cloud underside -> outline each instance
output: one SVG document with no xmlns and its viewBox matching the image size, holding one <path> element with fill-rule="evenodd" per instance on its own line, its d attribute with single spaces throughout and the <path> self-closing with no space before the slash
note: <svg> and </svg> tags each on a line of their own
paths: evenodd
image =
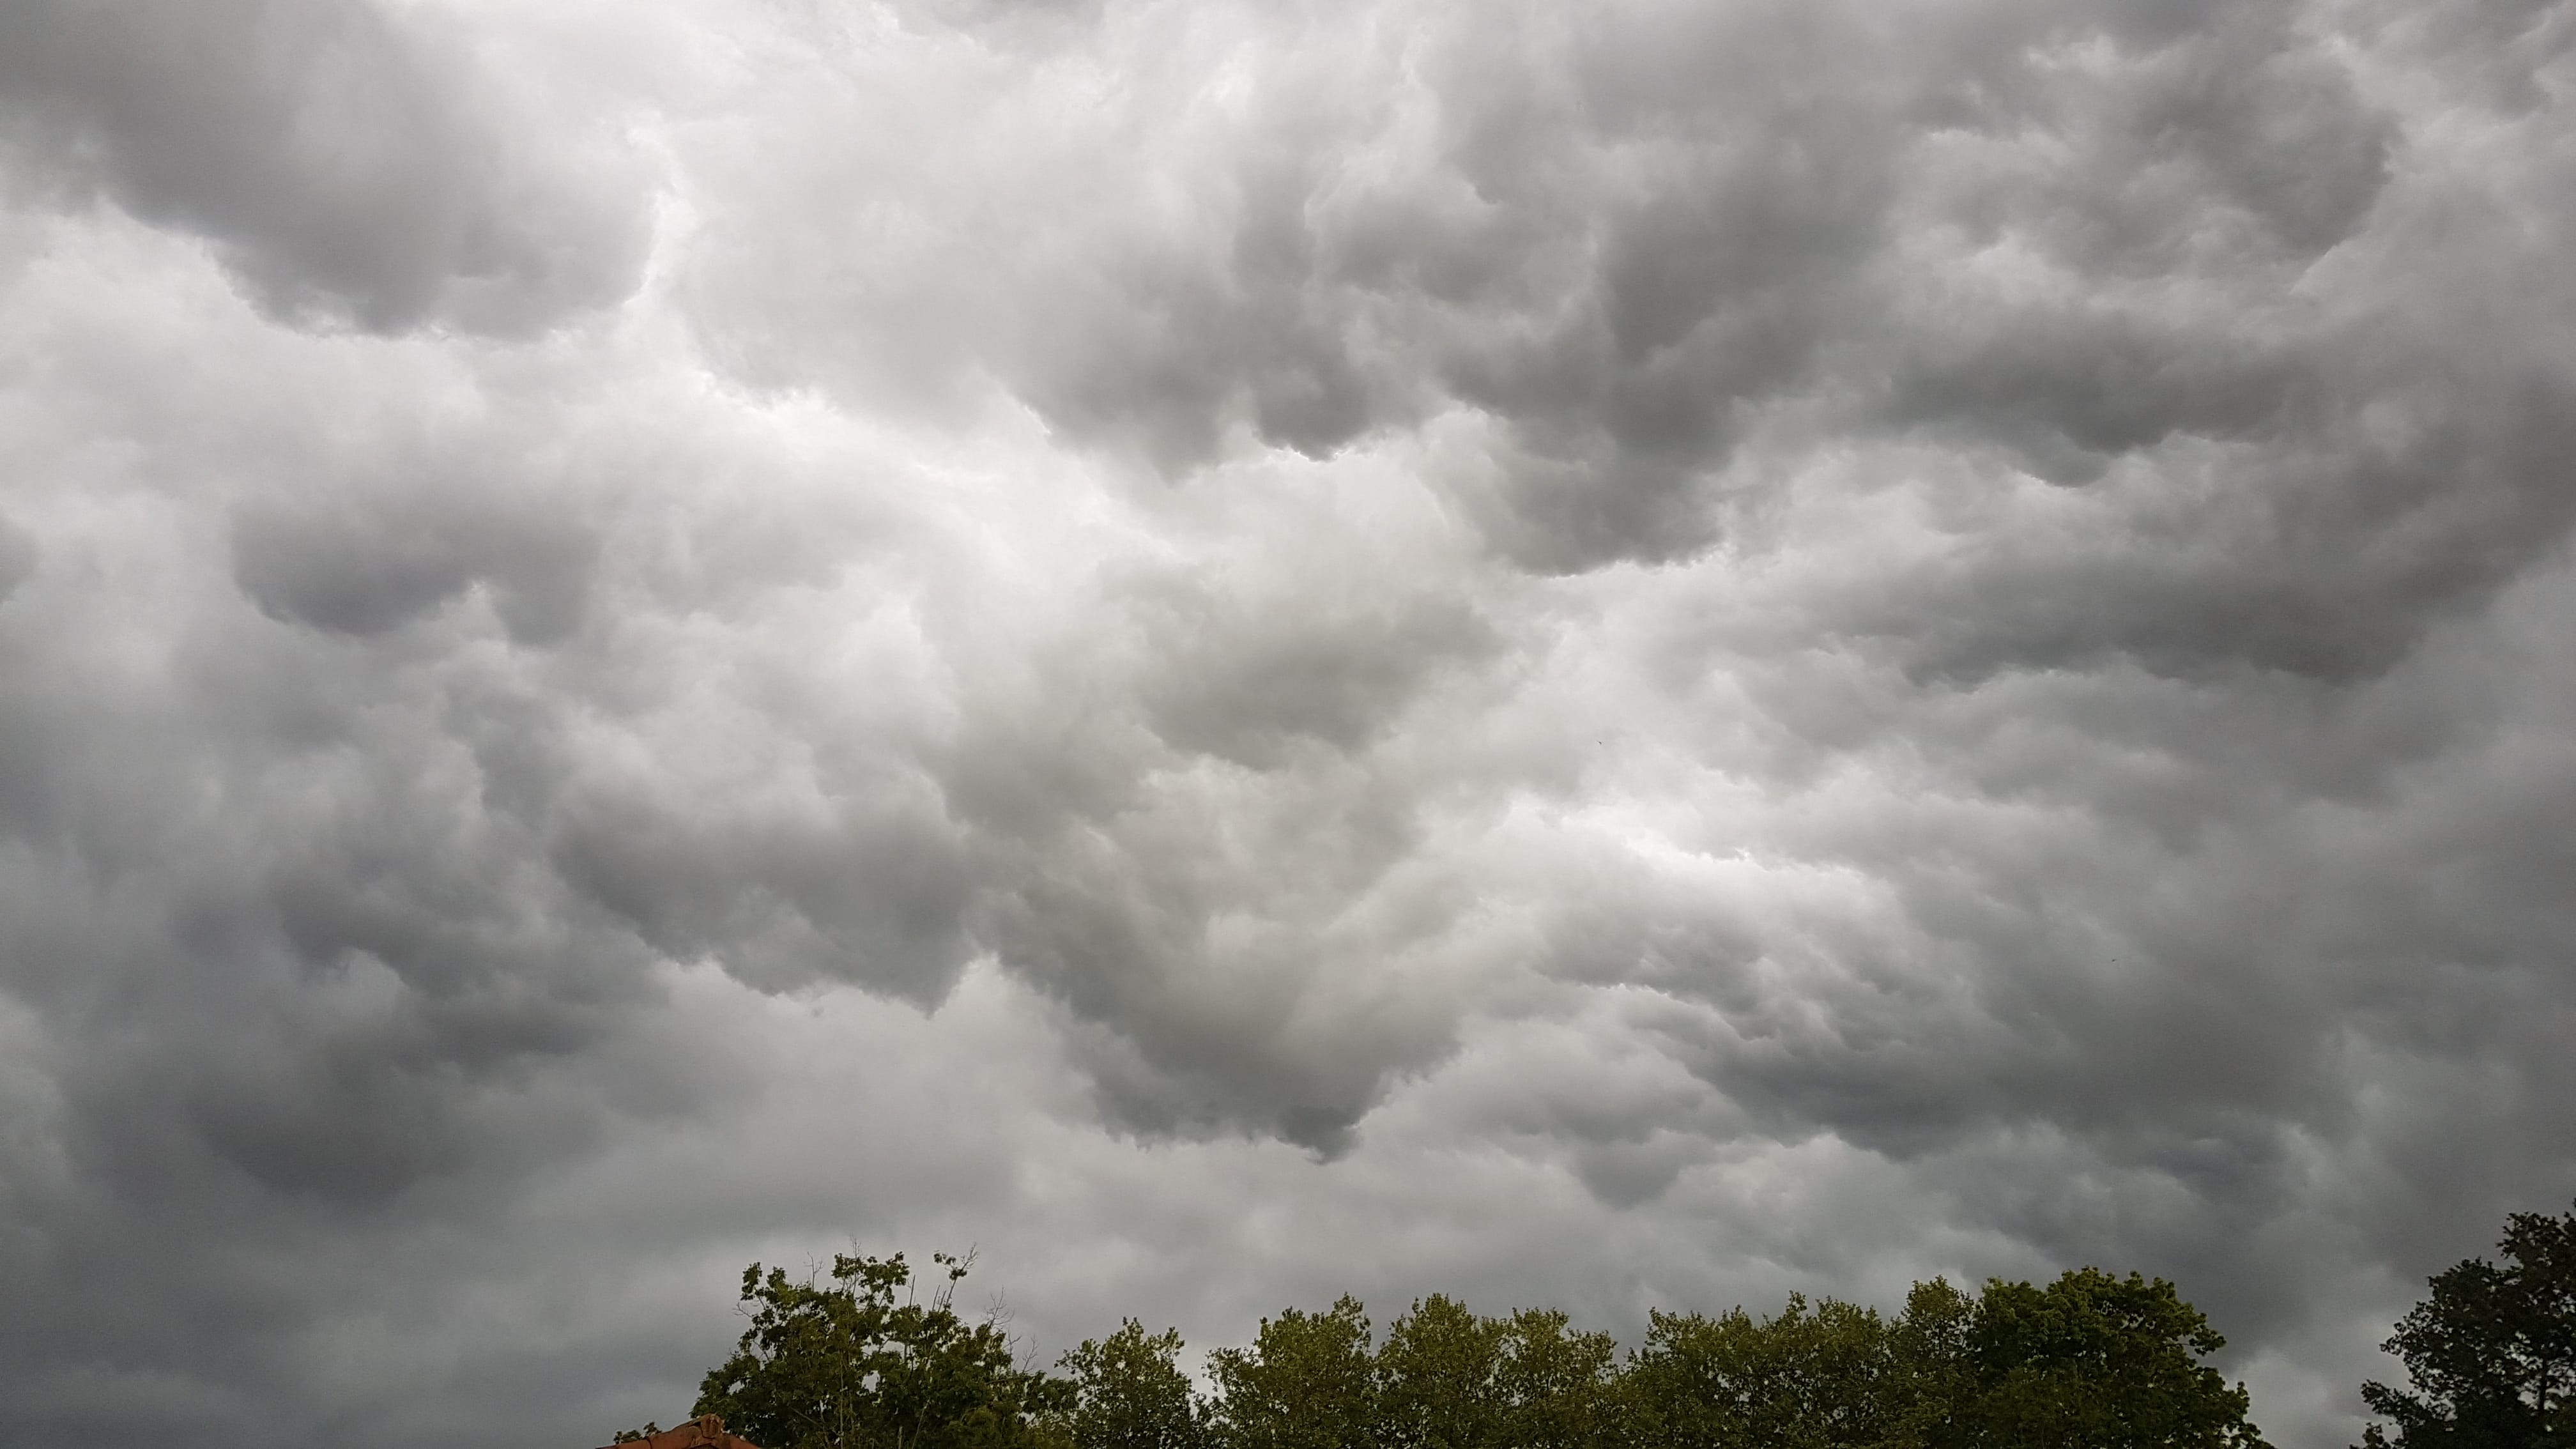
<svg viewBox="0 0 2576 1449">
<path fill-rule="evenodd" d="M 865 10 L 680 5 L 651 16 L 235 0 L 189 10 L 107 0 L 0 15 L 0 930 L 0 1273 L 0 1397 L 80 1442 L 430 1442 L 495 1403 L 559 1438 L 657 1414 L 715 1354 L 740 1256 L 979 1234 L 1036 1341 L 1083 1336 L 1129 1311 L 1234 1338 L 1275 1301 L 1350 1288 L 1557 1299 L 1617 1328 L 1663 1305 L 2100 1262 L 2167 1273 L 2218 1318 L 2276 1443 L 2339 1444 L 2388 1310 L 2502 1218 L 2574 1192 L 2576 614 L 2570 11 L 2494 3 L 1222 7 L 925 0 Z"/>
</svg>

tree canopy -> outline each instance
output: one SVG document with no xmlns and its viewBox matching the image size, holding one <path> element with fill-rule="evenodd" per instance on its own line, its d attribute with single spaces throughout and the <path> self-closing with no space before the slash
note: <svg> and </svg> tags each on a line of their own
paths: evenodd
<svg viewBox="0 0 2576 1449">
<path fill-rule="evenodd" d="M 2404 1316 L 2383 1348 L 2403 1360 L 2412 1387 L 2398 1390 L 2373 1380 L 2361 1386 L 2366 1407 L 2396 1430 L 2375 1422 L 2365 1430 L 2365 1445 L 2413 1449 L 2561 1449 L 2576 1444 L 2576 1209 L 2561 1218 L 2521 1212 L 2510 1217 L 2499 1247 L 2502 1263 L 2466 1259 L 2429 1280 L 2430 1295 Z"/>
<path fill-rule="evenodd" d="M 2225 1342 L 2167 1281 L 2120 1278 L 2089 1268 L 2066 1274 L 2043 1290 L 2026 1283 L 1991 1283 L 1966 1327 L 1966 1383 L 1942 1435 L 1947 1442 L 2005 1449 L 2052 1449 L 2069 1444 L 2250 1446 L 2262 1442 L 2247 1419 L 2248 1395 L 2199 1362 Z"/>
<path fill-rule="evenodd" d="M 765 1449 L 2251 1449 L 2263 1444 L 2247 1417 L 2247 1395 L 2203 1362 L 2223 1340 L 2168 1282 L 2080 1269 L 2044 1286 L 1992 1279 L 1974 1296 L 1942 1280 L 1916 1285 L 1902 1313 L 1796 1295 L 1774 1316 L 1653 1312 L 1647 1337 L 1623 1359 L 1609 1335 L 1575 1329 L 1564 1312 L 1533 1308 L 1489 1318 L 1440 1293 L 1417 1300 L 1378 1332 L 1357 1298 L 1264 1319 L 1251 1344 L 1208 1352 L 1201 1384 L 1190 1377 L 1178 1331 L 1149 1332 L 1136 1318 L 1061 1355 L 1052 1372 L 1019 1362 L 999 1324 L 965 1322 L 950 1304 L 965 1263 L 935 1255 L 947 1277 L 925 1303 L 900 1257 L 836 1257 L 830 1274 L 801 1281 L 753 1263 L 741 1290 L 751 1321 L 733 1355 L 707 1375 L 694 1413 L 715 1413 Z"/>
<path fill-rule="evenodd" d="M 899 1253 L 887 1259 L 836 1255 L 829 1279 L 799 1281 L 756 1262 L 745 1270 L 741 1291 L 752 1317 L 732 1356 L 705 1375 L 693 1414 L 715 1414 L 764 1449 L 1031 1449 L 1061 1442 L 1048 1432 L 1072 1396 L 1065 1382 L 1016 1364 L 1006 1334 L 995 1323 L 968 1323 L 952 1308 L 952 1289 L 968 1268 L 960 1258 L 933 1255 L 947 1277 L 926 1303 L 911 1292 L 913 1272 Z"/>
<path fill-rule="evenodd" d="M 1194 1449 L 1203 1442 L 1204 1424 L 1192 1381 L 1178 1363 L 1183 1344 L 1177 1330 L 1148 1335 L 1137 1320 L 1129 1318 L 1104 1341 L 1087 1340 L 1061 1357 L 1058 1365 L 1073 1386 L 1073 1401 L 1066 1428 L 1072 1441 L 1091 1449 Z"/>
</svg>

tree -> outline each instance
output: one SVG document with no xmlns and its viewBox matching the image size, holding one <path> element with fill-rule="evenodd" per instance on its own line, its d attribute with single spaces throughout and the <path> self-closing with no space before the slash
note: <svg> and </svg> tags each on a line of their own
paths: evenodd
<svg viewBox="0 0 2576 1449">
<path fill-rule="evenodd" d="M 1617 1421 L 1615 1342 L 1607 1333 L 1570 1331 L 1568 1315 L 1559 1310 L 1521 1309 L 1501 1325 L 1497 1383 L 1504 1408 L 1506 1442 L 1520 1449 L 1584 1449 L 1609 1442 Z"/>
<path fill-rule="evenodd" d="M 964 1323 L 950 1304 L 965 1263 L 935 1255 L 947 1278 L 924 1304 L 904 1260 L 840 1256 L 826 1281 L 751 1264 L 741 1283 L 751 1322 L 730 1358 L 707 1375 L 694 1414 L 716 1413 L 769 1449 L 2266 1449 L 2247 1417 L 2248 1395 L 2201 1362 L 2224 1342 L 2168 1282 L 2080 1269 L 2045 1287 L 1993 1279 L 1975 1299 L 1941 1279 L 1915 1285 L 1902 1315 L 1795 1294 L 1777 1316 L 1652 1313 L 1648 1339 L 1620 1366 L 1608 1335 L 1572 1331 L 1565 1313 L 1531 1308 L 1488 1319 L 1443 1294 L 1416 1300 L 1377 1343 L 1362 1304 L 1347 1295 L 1320 1313 L 1290 1309 L 1262 1322 L 1253 1345 L 1208 1355 L 1213 1394 L 1202 1400 L 1181 1366 L 1178 1332 L 1148 1333 L 1135 1319 L 1060 1356 L 1061 1378 L 1016 1365 L 998 1325 Z M 2416 1395 L 2366 1386 L 2372 1405 L 2400 1418 L 2404 1449 L 2576 1449 L 2564 1433 L 2576 1368 L 2569 1329 L 2576 1214 L 2566 1222 L 2517 1218 L 2505 1239 L 2511 1270 L 2468 1263 L 2435 1281 L 2436 1295 L 2390 1341 L 2416 1371 Z M 2439 1436 L 2446 1428 L 2502 1424 L 2485 1438 Z"/>
<path fill-rule="evenodd" d="M 913 1274 L 899 1253 L 889 1259 L 836 1255 L 829 1282 L 791 1280 L 783 1270 L 752 1263 L 743 1276 L 741 1299 L 756 1306 L 733 1355 L 706 1375 L 693 1414 L 719 1414 L 732 1430 L 769 1449 L 1058 1449 L 1049 1428 L 1067 1409 L 1067 1385 L 1015 1365 L 1005 1333 L 994 1323 L 967 1324 L 952 1308 L 953 1287 L 968 1271 L 963 1259 L 934 1254 L 947 1278 L 927 1304 L 908 1291 Z"/>
<path fill-rule="evenodd" d="M 2047 1288 L 1995 1280 L 1974 1300 L 1942 1279 L 1915 1285 L 1902 1316 L 1890 1322 L 1866 1307 L 1793 1295 L 1782 1313 L 1763 1321 L 1737 1309 L 1719 1317 L 1653 1313 L 1649 1335 L 1623 1375 L 1631 1437 L 1640 1449 L 2122 1449 L 2261 1449 L 2262 1440 L 2245 1418 L 2248 1398 L 2198 1361 L 2224 1342 L 2166 1281 L 2114 1277 L 2090 1268 L 2067 1273 Z"/>
<path fill-rule="evenodd" d="M 1183 1342 L 1176 1329 L 1149 1336 L 1132 1317 L 1104 1341 L 1087 1341 L 1061 1356 L 1058 1365 L 1074 1392 L 1068 1426 L 1073 1449 L 1199 1449 L 1204 1431 L 1190 1378 L 1177 1365 Z"/>
<path fill-rule="evenodd" d="M 2180 1299 L 2171 1283 L 2086 1269 L 2067 1272 L 2047 1288 L 1991 1280 L 1963 1334 L 1961 1397 L 1935 1436 L 1936 1442 L 1987 1449 L 2257 1449 L 2264 1442 L 2246 1417 L 2249 1396 L 2198 1361 L 2225 1343 L 2202 1314 Z"/>
<path fill-rule="evenodd" d="M 1890 1326 L 1891 1386 L 1886 1444 L 1916 1449 L 1942 1441 L 1959 1405 L 1971 1399 L 1973 1377 L 1968 1358 L 1969 1335 L 1976 1321 L 1977 1301 L 1942 1277 L 1912 1285 L 1904 1313 Z"/>
<path fill-rule="evenodd" d="M 2365 1443 L 2417 1449 L 2559 1449 L 2576 1444 L 2576 1209 L 2561 1218 L 2525 1213 L 2512 1214 L 2499 1245 L 2504 1264 L 2468 1259 L 2429 1280 L 2430 1296 L 2407 1313 L 2383 1348 L 2404 1361 L 2412 1389 L 2399 1391 L 2372 1380 L 2360 1389 L 2367 1408 L 2395 1425 L 2394 1440 L 2378 1422 L 2365 1429 Z"/>
<path fill-rule="evenodd" d="M 1252 1349 L 1220 1349 L 1209 1354 L 1209 1369 L 1217 1391 L 1210 1413 L 1211 1438 L 1222 1449 L 1368 1449 L 1376 1407 L 1370 1323 L 1360 1303 L 1346 1294 L 1325 1312 L 1309 1314 L 1293 1308 L 1262 1322 Z"/>
<path fill-rule="evenodd" d="M 1418 1301 L 1391 1325 L 1376 1355 L 1375 1449 L 1590 1449 L 1607 1441 L 1615 1425 L 1613 1395 L 1615 1343 L 1607 1334 L 1571 1332 L 1566 1313 L 1526 1308 L 1502 1319 L 1479 1316 L 1442 1294 Z"/>
<path fill-rule="evenodd" d="M 1434 1294 L 1394 1321 L 1376 1355 L 1376 1438 L 1379 1449 L 1501 1449 L 1507 1410 L 1500 1382 L 1504 1325 L 1472 1313 L 1445 1295 Z"/>
<path fill-rule="evenodd" d="M 1812 1306 L 1795 1294 L 1778 1316 L 1758 1321 L 1739 1307 L 1717 1318 L 1652 1312 L 1647 1340 L 1633 1357 L 1624 1377 L 1636 1441 L 1647 1449 L 1834 1449 L 1907 1444 L 1914 1387 L 1904 1376 L 1890 1328 L 1875 1311 L 1828 1298 Z"/>
</svg>

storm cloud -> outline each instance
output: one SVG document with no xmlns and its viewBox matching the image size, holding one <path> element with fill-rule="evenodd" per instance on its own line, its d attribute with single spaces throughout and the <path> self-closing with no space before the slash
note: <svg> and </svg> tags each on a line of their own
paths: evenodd
<svg viewBox="0 0 2576 1449">
<path fill-rule="evenodd" d="M 1777 4 L 569 3 L 41 0 L 0 14 L 0 1311 L 0 1443 L 575 1444 L 681 1409 L 734 1330 L 727 1297 L 744 1260 L 966 1246 L 1040 1358 L 1131 1313 L 1219 1345 L 1286 1303 L 1451 1291 L 1488 1310 L 1544 1301 L 1633 1340 L 1648 1307 L 1767 1307 L 1792 1289 L 1894 1303 L 1912 1278 L 2140 1267 L 2209 1309 L 2283 1449 L 2349 1444 L 2377 1343 L 2429 1273 L 2576 1193 L 2576 54 L 2576 9 L 2515 3 Z"/>
</svg>

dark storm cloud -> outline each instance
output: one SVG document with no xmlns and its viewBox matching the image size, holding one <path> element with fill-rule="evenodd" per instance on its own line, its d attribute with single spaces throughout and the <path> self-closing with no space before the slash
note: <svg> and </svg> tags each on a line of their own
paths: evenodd
<svg viewBox="0 0 2576 1449">
<path fill-rule="evenodd" d="M 2573 1192 L 2569 871 L 2571 285 L 2566 8 L 2420 5 L 1347 7 L 933 4 L 601 14 L 255 4 L 31 6 L 0 20 L 8 164 L 0 403 L 0 1252 L 6 1429 L 100 1442 L 444 1443 L 486 1403 L 531 1444 L 672 1413 L 727 1331 L 720 1295 L 744 1258 L 983 1241 L 1044 1348 L 1135 1311 L 1221 1342 L 1297 1295 L 1465 1290 L 1482 1308 L 1550 1298 L 1629 1332 L 1648 1303 L 1696 1307 L 2093 1261 L 2172 1274 L 2217 1314 L 2277 1443 L 2348 1443 L 2351 1388 L 2412 1279 L 2478 1247 L 2499 1215 Z"/>
<path fill-rule="evenodd" d="M 322 496 L 297 499 L 265 497 L 247 503 L 233 520 L 231 548 L 240 589 L 271 616 L 353 636 L 376 635 L 419 618 L 480 582 L 493 588 L 493 606 L 514 637 L 537 643 L 559 638 L 579 624 L 588 565 L 596 545 L 573 519 L 543 516 L 546 502 L 490 495 L 468 473 L 390 489 L 372 489 L 355 479 L 334 479 Z"/>
<path fill-rule="evenodd" d="M 522 333 L 623 296 L 635 280 L 643 215 L 633 172 L 611 148 L 544 131 L 531 134 L 476 66 L 466 39 L 353 0 L 229 0 L 187 7 L 46 1 L 0 16 L 0 112 L 38 180 L 77 192 L 94 189 L 145 219 L 202 233 L 262 307 L 288 319 L 343 320 L 381 331 L 433 321 L 480 331 Z"/>
</svg>

